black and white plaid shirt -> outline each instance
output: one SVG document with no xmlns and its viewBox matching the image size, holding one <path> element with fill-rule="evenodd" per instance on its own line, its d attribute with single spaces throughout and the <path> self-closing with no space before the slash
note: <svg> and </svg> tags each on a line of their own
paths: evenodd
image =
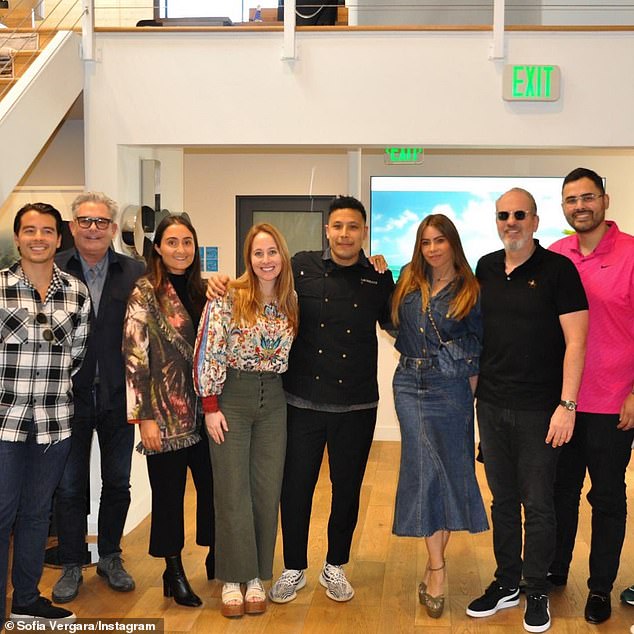
<svg viewBox="0 0 634 634">
<path fill-rule="evenodd" d="M 45 299 L 42 303 L 36 290 L 26 277 L 19 262 L 11 267 L 0 271 L 0 441 L 25 442 L 30 428 L 34 430 L 37 444 L 51 444 L 67 438 L 71 435 L 71 420 L 73 409 L 71 376 L 79 369 L 85 353 L 89 327 L 90 301 L 88 290 L 83 283 L 54 266 L 53 277 Z"/>
</svg>

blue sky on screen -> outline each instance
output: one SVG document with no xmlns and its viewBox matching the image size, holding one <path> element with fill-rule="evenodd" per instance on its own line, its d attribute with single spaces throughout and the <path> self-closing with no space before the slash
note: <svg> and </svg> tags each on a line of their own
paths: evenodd
<svg viewBox="0 0 634 634">
<path fill-rule="evenodd" d="M 527 178 L 505 177 L 371 177 L 371 254 L 385 254 L 391 270 L 397 275 L 401 267 L 411 259 L 417 228 L 423 218 L 432 213 L 443 213 L 453 221 L 459 232 L 468 259 L 473 269 L 481 255 L 503 248 L 495 226 L 495 200 L 504 192 L 513 187 L 521 187 L 531 192 L 536 199 L 540 223 L 536 236 L 544 248 L 565 235 L 564 231 L 570 228 L 566 222 L 561 207 L 561 193 L 562 177 L 531 177 Z"/>
</svg>

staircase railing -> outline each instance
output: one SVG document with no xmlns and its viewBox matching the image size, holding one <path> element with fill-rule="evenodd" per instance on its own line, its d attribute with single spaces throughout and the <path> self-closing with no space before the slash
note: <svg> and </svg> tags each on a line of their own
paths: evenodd
<svg viewBox="0 0 634 634">
<path fill-rule="evenodd" d="M 17 81 L 20 73 L 16 67 L 19 63 L 20 68 L 26 68 L 38 55 L 44 46 L 58 30 L 82 30 L 85 34 L 83 41 L 84 53 L 88 48 L 89 60 L 92 56 L 94 0 L 59 0 L 52 6 L 47 6 L 47 16 L 41 14 L 42 0 L 34 3 L 33 0 L 17 0 L 10 4 L 9 11 L 0 14 L 0 20 L 7 28 L 0 28 L 0 100 L 4 97 Z"/>
</svg>

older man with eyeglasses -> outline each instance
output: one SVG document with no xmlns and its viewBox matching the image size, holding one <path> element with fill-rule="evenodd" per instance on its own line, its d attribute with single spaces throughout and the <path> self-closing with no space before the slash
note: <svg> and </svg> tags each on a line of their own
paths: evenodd
<svg viewBox="0 0 634 634">
<path fill-rule="evenodd" d="M 467 614 L 473 617 L 486 617 L 519 604 L 519 583 L 523 573 L 526 583 L 526 602 L 523 625 L 528 632 L 545 632 L 551 625 L 546 577 L 555 547 L 555 516 L 553 489 L 557 459 L 562 446 L 570 440 L 574 428 L 576 400 L 583 367 L 588 314 L 586 297 L 577 270 L 567 258 L 544 249 L 533 236 L 539 224 L 535 200 L 529 192 L 515 187 L 502 195 L 496 202 L 496 226 L 505 249 L 484 256 L 477 264 L 476 275 L 480 283 L 484 333 L 480 372 L 476 394 L 481 445 L 487 478 L 493 497 L 492 507 L 493 543 L 497 567 L 494 580 L 482 596 L 469 603 Z M 524 532 L 522 528 L 522 507 L 524 514 Z"/>
<path fill-rule="evenodd" d="M 43 567 L 52 499 L 70 449 L 71 423 L 73 404 L 71 377 L 78 371 L 85 354 L 90 310 L 90 298 L 86 286 L 54 265 L 54 258 L 61 241 L 62 218 L 58 210 L 46 203 L 31 203 L 21 208 L 14 218 L 14 240 L 21 258 L 11 267 L 0 271 L 0 630 L 4 624 L 10 536 L 13 532 L 12 597 L 11 618 L 20 622 L 38 620 L 49 622 L 74 620 L 73 612 L 52 605 L 50 600 L 40 595 L 38 586 Z M 23 629 L 18 622 L 13 629 Z"/>
<path fill-rule="evenodd" d="M 588 596 L 585 609 L 585 619 L 594 625 L 607 620 L 611 614 L 610 593 L 617 575 L 625 534 L 627 509 L 625 471 L 630 459 L 634 428 L 634 237 L 620 231 L 615 222 L 604 219 L 611 200 L 605 192 L 602 178 L 594 171 L 578 167 L 565 177 L 562 190 L 562 208 L 567 221 L 577 233 L 550 245 L 552 250 L 568 257 L 578 269 L 588 298 L 590 313 L 586 362 L 578 398 L 579 402 L 574 433 L 571 441 L 561 452 L 555 484 L 555 500 L 557 516 L 557 549 L 548 575 L 553 585 L 562 586 L 566 584 L 576 536 L 580 496 L 586 473 L 590 475 L 591 487 L 587 497 L 592 509 L 592 531 L 589 563 Z M 634 585 L 621 594 L 623 602 L 634 605 Z"/>
<path fill-rule="evenodd" d="M 85 360 L 80 372 L 74 377 L 75 412 L 73 418 L 71 451 L 56 496 L 56 514 L 59 562 L 63 567 L 62 575 L 53 588 L 53 599 L 60 604 L 72 601 L 77 595 L 83 579 L 82 570 L 86 557 L 86 515 L 92 433 L 97 432 L 101 457 L 101 495 L 99 509 L 97 542 L 99 557 L 97 572 L 114 591 L 125 592 L 135 589 L 134 580 L 123 566 L 120 543 L 130 503 L 130 476 L 135 427 L 127 423 L 124 364 L 121 349 L 124 317 L 128 298 L 135 282 L 144 272 L 144 264 L 112 250 L 112 243 L 117 230 L 117 203 L 103 193 L 87 192 L 73 200 L 70 227 L 75 247 L 57 255 L 56 261 L 60 268 L 86 283 L 92 299 L 91 333 Z"/>
</svg>

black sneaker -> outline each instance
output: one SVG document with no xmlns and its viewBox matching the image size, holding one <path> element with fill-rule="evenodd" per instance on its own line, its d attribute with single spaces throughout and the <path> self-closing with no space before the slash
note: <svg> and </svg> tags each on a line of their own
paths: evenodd
<svg viewBox="0 0 634 634">
<path fill-rule="evenodd" d="M 39 621 L 43 622 L 60 621 L 71 622 L 75 620 L 75 614 L 68 610 L 52 605 L 52 602 L 47 598 L 40 596 L 36 601 L 27 606 L 22 606 L 12 605 L 10 619 L 16 621 Z"/>
<path fill-rule="evenodd" d="M 478 618 L 491 616 L 501 609 L 513 607 L 519 605 L 519 588 L 506 588 L 493 581 L 482 596 L 472 601 L 467 608 L 466 613 L 470 616 Z"/>
<path fill-rule="evenodd" d="M 549 608 L 549 601 L 546 595 L 538 593 L 532 593 L 527 597 L 523 624 L 526 631 L 536 633 L 544 632 L 550 628 L 551 622 Z"/>
</svg>

